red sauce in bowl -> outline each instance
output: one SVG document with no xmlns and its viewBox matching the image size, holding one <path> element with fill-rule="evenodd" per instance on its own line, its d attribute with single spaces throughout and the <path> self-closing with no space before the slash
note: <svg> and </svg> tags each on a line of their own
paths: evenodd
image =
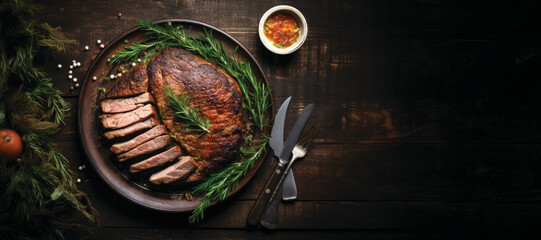
<svg viewBox="0 0 541 240">
<path fill-rule="evenodd" d="M 296 19 L 289 15 L 285 14 L 279 13 L 268 18 L 265 23 L 264 28 L 264 33 L 267 38 L 272 42 L 275 47 L 280 48 L 286 48 L 298 41 L 299 37 L 299 31 L 300 29 Z"/>
</svg>

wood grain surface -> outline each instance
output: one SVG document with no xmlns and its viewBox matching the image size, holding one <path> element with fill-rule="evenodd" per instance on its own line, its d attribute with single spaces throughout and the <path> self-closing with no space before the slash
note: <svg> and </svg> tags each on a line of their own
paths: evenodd
<svg viewBox="0 0 541 240">
<path fill-rule="evenodd" d="M 540 117 L 541 15 L 535 1 L 390 0 L 376 1 L 131 1 L 55 1 L 41 1 L 43 8 L 39 17 L 53 26 L 60 26 L 68 36 L 79 42 L 73 50 L 50 59 L 48 69 L 72 109 L 65 126 L 55 138 L 59 151 L 71 159 L 73 170 L 84 163 L 88 168 L 77 172 L 82 182 L 79 187 L 87 193 L 100 213 L 101 225 L 95 229 L 96 239 L 469 239 L 515 239 L 530 236 L 541 221 L 541 136 Z M 82 150 L 77 129 L 78 89 L 69 90 L 74 84 L 67 79 L 67 68 L 56 69 L 58 63 L 68 66 L 73 58 L 83 64 L 73 75 L 81 80 L 99 50 L 96 40 L 100 39 L 106 44 L 118 35 L 135 26 L 138 19 L 192 19 L 216 26 L 240 41 L 259 61 L 270 82 L 275 102 L 281 103 L 289 96 L 293 96 L 286 122 L 286 135 L 305 104 L 315 103 L 316 107 L 309 122 L 321 130 L 312 150 L 294 166 L 299 195 L 297 201 L 279 205 L 279 225 L 276 231 L 247 228 L 246 217 L 276 163 L 274 158 L 269 158 L 250 183 L 233 198 L 209 210 L 201 224 L 187 224 L 187 214 L 165 214 L 140 208 L 116 194 L 99 179 Z M 273 55 L 260 43 L 257 31 L 258 20 L 268 8 L 285 3 L 298 8 L 308 20 L 309 30 L 307 41 L 296 53 L 284 56 Z"/>
</svg>

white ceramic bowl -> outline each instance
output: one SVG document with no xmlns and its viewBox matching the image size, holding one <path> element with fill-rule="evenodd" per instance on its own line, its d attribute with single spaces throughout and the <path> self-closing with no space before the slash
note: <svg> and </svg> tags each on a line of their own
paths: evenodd
<svg viewBox="0 0 541 240">
<path fill-rule="evenodd" d="M 270 9 L 261 17 L 258 30 L 260 39 L 265 47 L 274 53 L 283 55 L 292 53 L 301 47 L 305 40 L 307 36 L 308 32 L 308 25 L 305 18 L 300 11 L 293 7 L 285 5 L 280 5 L 274 7 Z M 274 46 L 270 40 L 268 40 L 264 33 L 264 25 L 267 19 L 271 16 L 279 13 L 288 14 L 296 19 L 296 20 L 299 25 L 299 38 L 297 42 L 286 48 L 279 48 Z"/>
</svg>

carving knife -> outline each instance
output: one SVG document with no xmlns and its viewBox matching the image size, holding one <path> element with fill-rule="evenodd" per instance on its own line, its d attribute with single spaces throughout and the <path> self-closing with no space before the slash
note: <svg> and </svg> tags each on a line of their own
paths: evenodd
<svg viewBox="0 0 541 240">
<path fill-rule="evenodd" d="M 262 216 L 266 213 L 270 202 L 276 197 L 281 190 L 281 185 L 286 175 L 289 164 L 291 153 L 313 109 L 313 104 L 309 104 L 304 109 L 296 121 L 280 154 L 279 162 L 265 186 L 258 199 L 251 210 L 248 216 L 248 225 L 253 226 L 257 226 L 261 220 Z"/>
<path fill-rule="evenodd" d="M 275 118 L 273 127 L 271 133 L 271 138 L 269 142 L 270 147 L 272 148 L 275 156 L 279 159 L 283 146 L 283 140 L 284 126 L 287 109 L 290 101 L 292 97 L 288 97 L 281 106 Z M 292 169 L 287 174 L 285 179 L 283 183 L 283 194 L 279 194 L 281 195 L 283 200 L 292 200 L 296 199 L 297 191 Z"/>
<path fill-rule="evenodd" d="M 271 137 L 269 141 L 269 145 L 273 150 L 275 156 L 279 158 L 281 152 L 283 148 L 283 136 L 285 120 L 286 114 L 290 100 L 291 100 L 291 95 L 283 102 L 276 115 L 274 121 L 273 127 L 271 131 Z M 258 215 L 260 216 L 250 215 L 248 219 L 248 224 L 251 226 L 258 226 L 262 214 Z"/>
</svg>

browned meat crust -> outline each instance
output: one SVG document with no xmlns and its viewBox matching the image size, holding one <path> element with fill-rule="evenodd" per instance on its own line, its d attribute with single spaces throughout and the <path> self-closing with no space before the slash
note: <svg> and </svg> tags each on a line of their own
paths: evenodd
<svg viewBox="0 0 541 240">
<path fill-rule="evenodd" d="M 199 158 L 198 163 L 198 169 L 185 181 L 189 182 L 199 180 L 207 176 L 209 172 L 216 170 L 232 160 L 233 156 L 239 149 L 246 128 L 241 107 L 243 99 L 240 89 L 236 81 L 220 69 L 205 61 L 194 56 L 188 52 L 177 48 L 165 48 L 161 53 L 153 58 L 148 65 L 149 82 L 152 93 L 155 98 L 163 122 L 189 155 Z M 198 132 L 186 132 L 182 122 L 173 115 L 173 110 L 169 107 L 163 86 L 168 86 L 177 97 L 183 91 L 191 96 L 190 106 L 200 110 L 199 114 L 202 119 L 210 121 L 210 132 L 202 135 Z"/>
<path fill-rule="evenodd" d="M 106 90 L 105 94 L 105 98 L 109 98 L 126 97 L 147 92 L 148 88 L 148 79 L 147 70 L 144 64 L 139 64 L 123 76 L 119 78 Z"/>
</svg>

